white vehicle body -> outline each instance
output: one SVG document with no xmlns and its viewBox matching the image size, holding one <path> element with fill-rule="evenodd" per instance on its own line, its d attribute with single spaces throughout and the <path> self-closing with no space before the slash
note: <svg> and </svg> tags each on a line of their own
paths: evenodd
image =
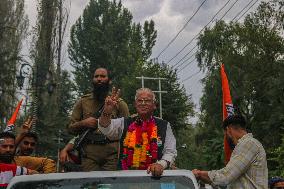
<svg viewBox="0 0 284 189">
<path fill-rule="evenodd" d="M 190 170 L 165 170 L 162 177 L 152 177 L 151 175 L 147 174 L 145 170 L 130 170 L 128 171 L 104 171 L 82 172 L 57 173 L 47 174 L 27 175 L 14 177 L 9 184 L 8 189 L 58 189 L 56 188 L 65 189 L 81 189 L 79 188 L 88 189 L 149 189 L 199 189 L 199 187 L 195 177 Z"/>
</svg>

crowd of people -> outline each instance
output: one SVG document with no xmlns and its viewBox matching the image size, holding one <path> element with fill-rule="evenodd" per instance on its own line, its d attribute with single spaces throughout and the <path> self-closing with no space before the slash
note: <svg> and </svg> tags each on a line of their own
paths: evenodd
<svg viewBox="0 0 284 189">
<path fill-rule="evenodd" d="M 156 106 L 156 98 L 154 92 L 147 88 L 141 88 L 137 90 L 134 98 L 135 114 L 130 115 L 128 107 L 125 101 L 120 98 L 120 90 L 115 88 L 111 88 L 111 76 L 108 70 L 104 68 L 97 68 L 93 74 L 93 92 L 83 96 L 77 101 L 72 112 L 68 129 L 74 136 L 60 152 L 60 161 L 65 171 L 100 171 L 123 170 L 146 170 L 154 176 L 161 176 L 164 170 L 173 166 L 177 154 L 176 145 L 176 140 L 171 128 L 171 124 L 167 121 L 153 116 Z M 195 169 L 192 171 L 196 178 L 212 185 L 228 186 L 228 188 L 268 188 L 268 173 L 266 155 L 264 148 L 259 141 L 253 138 L 252 134 L 247 132 L 245 119 L 239 115 L 227 116 L 223 124 L 224 134 L 234 142 L 235 146 L 229 162 L 223 169 L 217 170 L 206 171 Z M 55 162 L 49 158 L 41 157 L 37 157 L 33 154 L 39 139 L 36 133 L 31 132 L 32 118 L 28 118 L 21 128 L 21 132 L 16 136 L 10 132 L 4 132 L 0 133 L 0 157 L 1 181 L 0 186 L 6 186 L 10 179 L 16 175 L 48 173 L 56 172 Z M 278 186 L 274 183 L 273 187 Z"/>
</svg>

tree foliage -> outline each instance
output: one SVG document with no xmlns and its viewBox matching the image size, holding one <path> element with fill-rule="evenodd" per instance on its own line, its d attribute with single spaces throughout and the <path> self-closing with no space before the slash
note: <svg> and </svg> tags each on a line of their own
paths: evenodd
<svg viewBox="0 0 284 189">
<path fill-rule="evenodd" d="M 177 74 L 175 70 L 171 69 L 168 65 L 150 62 L 145 62 L 143 67 L 142 67 L 134 73 L 138 76 L 161 78 L 165 78 L 161 82 L 161 89 L 167 93 L 161 93 L 162 99 L 162 113 L 163 119 L 170 121 L 173 127 L 176 132 L 180 129 L 186 127 L 188 124 L 188 117 L 194 115 L 193 108 L 194 106 L 191 97 L 187 95 L 185 90 L 183 86 L 178 82 Z M 135 112 L 134 107 L 134 97 L 137 89 L 141 87 L 141 79 L 136 79 L 134 76 L 132 78 L 128 78 L 123 81 L 122 93 L 127 100 L 130 107 L 130 112 Z M 154 91 L 159 91 L 159 84 L 158 80 L 144 80 L 144 87 L 150 88 Z M 159 100 L 159 93 L 156 93 L 157 105 L 157 110 L 154 114 L 159 117 L 160 113 Z"/>
<path fill-rule="evenodd" d="M 28 24 L 28 20 L 25 14 L 24 9 L 24 0 L 15 1 L 11 0 L 1 0 L 0 3 L 0 66 L 0 88 L 1 92 L 0 99 L 0 124 L 3 125 L 3 119 L 8 119 L 11 114 L 16 103 L 14 99 L 15 99 L 16 80 L 17 66 L 22 59 L 21 50 L 22 46 L 22 41 L 26 34 Z"/>
<path fill-rule="evenodd" d="M 198 44 L 199 48 L 197 57 L 201 69 L 208 70 L 207 75 L 203 81 L 205 86 L 201 104 L 202 115 L 200 120 L 201 122 L 199 137 L 206 149 L 206 154 L 213 154 L 214 144 L 209 144 L 205 141 L 216 140 L 222 140 L 222 135 L 221 124 L 222 114 L 221 109 L 222 101 L 220 77 L 220 63 L 224 63 L 230 84 L 233 103 L 237 106 L 237 110 L 244 115 L 248 122 L 248 126 L 256 138 L 260 140 L 264 146 L 267 152 L 278 147 L 281 143 L 281 136 L 278 134 L 283 132 L 284 127 L 283 123 L 284 119 L 283 109 L 284 97 L 283 63 L 284 47 L 284 41 L 281 35 L 283 32 L 283 2 L 279 1 L 272 1 L 260 5 L 256 12 L 246 17 L 244 23 L 236 23 L 232 22 L 228 24 L 222 21 L 217 22 L 213 28 L 207 28 L 204 33 L 200 36 Z M 220 167 L 223 162 L 219 162 L 210 168 Z M 270 164 L 270 169 L 278 169 Z M 222 157 L 219 153 L 218 157 Z M 216 158 L 216 156 L 210 158 Z"/>
<path fill-rule="evenodd" d="M 146 21 L 143 25 L 132 22 L 132 16 L 130 12 L 122 6 L 121 2 L 102 0 L 91 0 L 83 14 L 72 27 L 68 51 L 73 66 L 75 70 L 74 73 L 76 85 L 79 95 L 91 89 L 91 75 L 94 68 L 105 67 L 111 71 L 112 79 L 115 86 L 121 88 L 122 97 L 128 104 L 131 114 L 136 113 L 134 106 L 134 97 L 137 89 L 141 87 L 141 81 L 135 77 L 145 76 L 146 77 L 165 78 L 165 80 L 161 80 L 161 89 L 168 92 L 162 94 L 162 114 L 163 118 L 171 123 L 175 134 L 182 135 L 184 130 L 191 132 L 191 126 L 188 122 L 188 118 L 194 114 L 191 96 L 186 95 L 185 89 L 178 81 L 176 71 L 165 64 L 160 64 L 149 61 L 157 35 L 153 21 Z M 158 91 L 158 80 L 145 80 L 144 87 L 148 87 L 154 91 Z M 160 113 L 159 98 L 159 94 L 156 92 L 157 105 L 157 109 L 154 115 L 159 117 Z M 183 140 L 178 139 L 178 145 L 186 141 L 186 136 L 183 134 Z M 179 159 L 177 163 L 184 161 L 185 156 Z M 180 163 L 181 167 L 188 167 L 188 165 Z"/>
<path fill-rule="evenodd" d="M 143 27 L 139 24 L 133 23 L 131 14 L 127 9 L 122 6 L 121 2 L 102 0 L 91 0 L 82 15 L 72 27 L 68 51 L 72 64 L 75 69 L 74 73 L 75 77 L 76 86 L 80 94 L 85 93 L 90 90 L 91 75 L 94 69 L 100 67 L 105 67 L 110 68 L 113 76 L 112 81 L 120 87 L 123 78 L 127 76 L 131 75 L 137 64 L 146 60 L 150 57 L 152 48 L 155 43 L 156 38 L 156 34 L 153 21 L 146 21 Z"/>
<path fill-rule="evenodd" d="M 37 23 L 34 32 L 34 45 L 31 51 L 31 58 L 34 63 L 34 76 L 32 85 L 33 91 L 32 95 L 33 95 L 34 108 L 38 108 L 35 113 L 37 118 L 36 130 L 42 138 L 41 137 L 40 144 L 39 153 L 43 153 L 55 155 L 56 144 L 53 140 L 58 136 L 58 130 L 65 128 L 68 120 L 68 112 L 71 105 L 70 102 L 72 96 L 70 76 L 61 69 L 62 61 L 61 53 L 65 29 L 68 17 L 68 10 L 64 5 L 64 0 L 57 0 L 45 1 L 43 0 L 38 2 L 38 12 Z M 44 133 L 49 133 L 48 137 Z"/>
</svg>

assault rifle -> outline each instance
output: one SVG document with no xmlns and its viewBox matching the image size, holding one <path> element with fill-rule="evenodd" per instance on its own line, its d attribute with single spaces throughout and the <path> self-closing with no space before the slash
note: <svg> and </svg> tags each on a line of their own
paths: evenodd
<svg viewBox="0 0 284 189">
<path fill-rule="evenodd" d="M 83 149 L 82 147 L 86 140 L 87 135 L 94 129 L 90 129 L 90 128 L 88 129 L 81 134 L 80 133 L 79 137 L 77 137 L 74 143 L 74 149 L 75 149 L 79 152 L 80 156 L 84 154 Z M 104 106 L 104 103 L 97 112 L 96 112 L 94 117 L 97 119 L 101 116 Z"/>
</svg>

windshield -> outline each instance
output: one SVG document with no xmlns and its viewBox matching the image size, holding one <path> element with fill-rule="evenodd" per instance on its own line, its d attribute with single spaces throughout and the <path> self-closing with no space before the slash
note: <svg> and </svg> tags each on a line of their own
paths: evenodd
<svg viewBox="0 0 284 189">
<path fill-rule="evenodd" d="M 18 183 L 11 188 L 16 189 L 56 189 L 60 188 L 61 189 L 194 189 L 194 185 L 191 179 L 187 177 L 179 176 L 164 176 L 159 178 L 149 177 L 124 177 L 116 178 L 118 177 L 108 178 L 96 178 L 70 179 L 47 181 L 39 181 L 23 183 Z"/>
</svg>

